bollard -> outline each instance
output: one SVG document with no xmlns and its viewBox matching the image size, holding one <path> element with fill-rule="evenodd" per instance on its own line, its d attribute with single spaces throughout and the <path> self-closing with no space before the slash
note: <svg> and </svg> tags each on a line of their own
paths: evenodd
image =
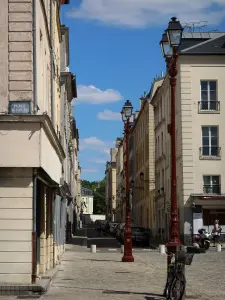
<svg viewBox="0 0 225 300">
<path fill-rule="evenodd" d="M 121 253 L 124 253 L 124 245 L 121 245 Z"/>
<path fill-rule="evenodd" d="M 96 245 L 91 245 L 91 248 L 90 249 L 92 253 L 96 253 Z"/>
<path fill-rule="evenodd" d="M 165 245 L 159 245 L 159 253 L 161 254 L 165 254 L 166 252 Z"/>
<path fill-rule="evenodd" d="M 216 247 L 216 252 L 221 252 L 222 248 L 221 250 L 221 245 L 218 244 Z"/>
</svg>

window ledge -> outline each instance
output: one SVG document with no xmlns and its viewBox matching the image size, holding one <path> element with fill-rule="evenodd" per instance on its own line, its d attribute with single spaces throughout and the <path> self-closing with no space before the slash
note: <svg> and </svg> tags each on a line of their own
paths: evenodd
<svg viewBox="0 0 225 300">
<path fill-rule="evenodd" d="M 211 156 L 200 156 L 199 159 L 202 160 L 221 160 L 221 157 Z"/>
<path fill-rule="evenodd" d="M 198 113 L 201 114 L 220 114 L 220 111 L 206 110 L 199 110 Z"/>
</svg>

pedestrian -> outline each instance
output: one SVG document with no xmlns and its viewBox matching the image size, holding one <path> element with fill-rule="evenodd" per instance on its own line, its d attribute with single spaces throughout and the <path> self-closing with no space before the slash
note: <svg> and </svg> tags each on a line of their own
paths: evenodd
<svg viewBox="0 0 225 300">
<path fill-rule="evenodd" d="M 220 238 L 222 230 L 221 226 L 219 225 L 219 221 L 217 218 L 214 222 L 214 226 L 212 232 L 213 239 L 214 245 L 215 248 L 215 244 L 220 242 Z"/>
</svg>

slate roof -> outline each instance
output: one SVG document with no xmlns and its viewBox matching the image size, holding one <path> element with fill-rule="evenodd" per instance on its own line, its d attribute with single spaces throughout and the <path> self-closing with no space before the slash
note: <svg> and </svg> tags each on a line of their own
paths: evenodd
<svg viewBox="0 0 225 300">
<path fill-rule="evenodd" d="M 180 54 L 187 55 L 225 55 L 225 32 L 208 32 L 200 33 L 202 32 L 196 33 L 197 32 L 191 33 L 187 33 L 185 32 L 182 37 L 182 41 L 180 46 L 179 49 Z"/>
</svg>

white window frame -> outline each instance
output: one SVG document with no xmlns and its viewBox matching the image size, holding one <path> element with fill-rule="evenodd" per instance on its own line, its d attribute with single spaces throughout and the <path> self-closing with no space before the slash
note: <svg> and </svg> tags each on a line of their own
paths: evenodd
<svg viewBox="0 0 225 300">
<path fill-rule="evenodd" d="M 221 185 L 221 176 L 219 175 L 214 175 L 210 174 L 212 175 L 203 175 L 203 187 L 207 186 L 207 184 L 205 184 L 205 180 L 204 179 L 205 177 L 209 177 L 210 179 L 210 185 L 209 183 L 208 188 L 212 188 L 212 194 L 213 192 L 213 187 L 218 187 L 218 189 Z M 213 180 L 211 179 L 214 177 L 218 177 L 218 184 L 213 184 Z"/>
<path fill-rule="evenodd" d="M 201 80 L 200 83 L 200 110 L 211 111 L 209 110 L 216 111 L 218 110 L 217 105 L 216 103 L 216 107 L 217 108 L 213 109 L 210 107 L 210 103 L 213 102 L 217 103 L 218 99 L 217 101 L 218 95 L 217 97 L 218 93 L 218 87 L 217 87 L 218 85 L 217 80 L 212 80 L 213 79 L 209 80 Z M 216 98 L 215 100 L 211 100 L 210 97 L 210 82 L 215 82 L 216 84 L 216 91 L 215 89 L 216 94 Z M 202 100 L 202 82 L 207 82 L 207 100 Z M 207 109 L 203 109 L 202 106 L 203 102 L 204 103 L 206 102 L 208 103 L 208 107 Z"/>
<path fill-rule="evenodd" d="M 212 148 L 214 147 L 217 147 L 218 150 L 219 146 L 219 126 L 215 125 L 202 125 L 201 130 L 202 128 L 202 148 L 203 150 L 206 146 L 203 145 L 203 128 L 206 128 L 206 126 L 209 130 L 209 147 L 208 145 L 209 149 L 209 155 L 207 156 L 214 156 L 216 155 L 212 155 Z M 211 141 L 212 141 L 211 129 L 212 127 L 216 127 L 217 129 L 217 146 L 214 146 L 212 147 Z M 202 150 L 202 155 L 205 156 L 203 153 L 203 152 Z"/>
</svg>

